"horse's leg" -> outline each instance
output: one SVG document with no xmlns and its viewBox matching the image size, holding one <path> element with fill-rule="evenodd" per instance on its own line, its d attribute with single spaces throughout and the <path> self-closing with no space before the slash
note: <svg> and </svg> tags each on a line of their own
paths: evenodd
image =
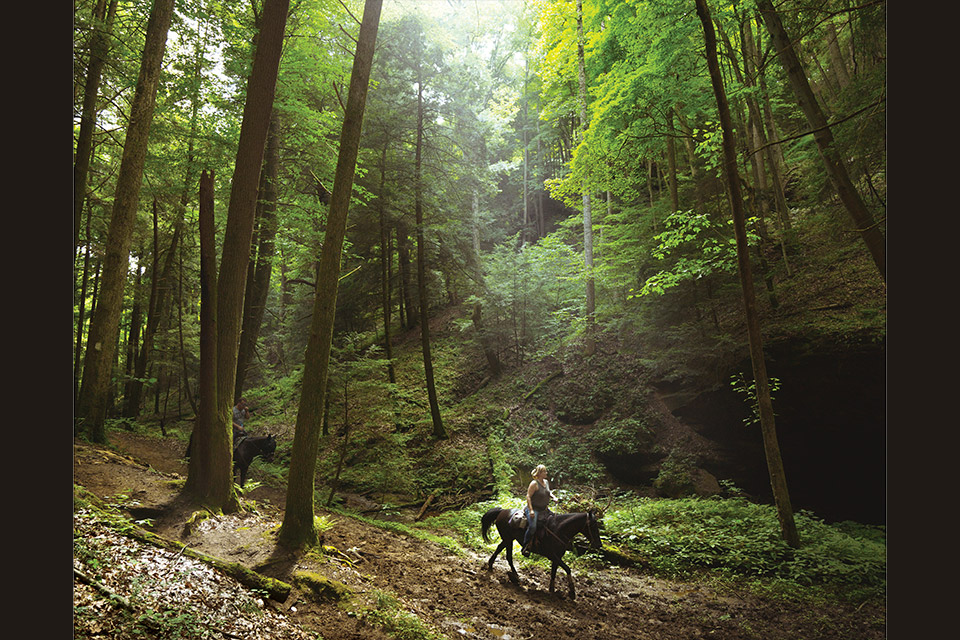
<svg viewBox="0 0 960 640">
<path fill-rule="evenodd" d="M 492 570 L 495 561 L 497 557 L 504 548 L 506 548 L 506 541 L 502 541 L 498 546 L 495 551 L 490 557 L 488 561 L 488 570 Z"/>
<path fill-rule="evenodd" d="M 560 559 L 558 561 L 560 566 L 564 569 L 567 575 L 567 578 L 569 590 L 569 596 L 571 600 L 574 600 L 576 596 L 575 593 L 574 583 L 572 579 L 572 575 L 570 567 Z M 554 574 L 556 569 L 554 567 Z"/>
<path fill-rule="evenodd" d="M 510 569 L 510 579 L 514 584 L 518 584 L 519 578 L 513 562 L 513 553 L 514 539 L 511 536 L 506 543 L 506 556 Z"/>
<path fill-rule="evenodd" d="M 559 560 L 551 558 L 551 577 L 549 589 L 550 593 L 554 593 L 555 589 L 555 578 L 557 571 Z"/>
</svg>

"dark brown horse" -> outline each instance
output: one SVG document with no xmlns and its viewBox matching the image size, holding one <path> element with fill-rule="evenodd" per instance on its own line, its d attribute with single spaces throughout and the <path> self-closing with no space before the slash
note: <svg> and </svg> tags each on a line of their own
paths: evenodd
<svg viewBox="0 0 960 640">
<path fill-rule="evenodd" d="M 276 438 L 272 434 L 267 436 L 244 436 L 235 445 L 233 456 L 234 464 L 234 474 L 239 474 L 241 487 L 245 486 L 247 471 L 254 458 L 260 457 L 269 462 L 273 460 L 277 445 Z"/>
<path fill-rule="evenodd" d="M 599 528 L 599 516 L 595 510 L 587 512 L 556 514 L 546 511 L 538 524 L 536 536 L 539 540 L 532 548 L 531 552 L 546 557 L 551 561 L 550 593 L 554 592 L 557 568 L 562 567 L 567 575 L 570 599 L 575 599 L 575 591 L 570 568 L 562 559 L 566 551 L 570 549 L 573 538 L 582 532 L 589 540 L 592 548 L 597 549 L 601 547 Z M 504 509 L 497 507 L 486 512 L 481 519 L 481 533 L 484 541 L 489 542 L 488 533 L 491 526 L 495 524 L 502 540 L 488 562 L 488 570 L 492 570 L 494 562 L 502 550 L 506 549 L 506 556 L 510 569 L 509 575 L 512 582 L 518 583 L 518 575 L 513 563 L 513 541 L 522 542 L 526 530 L 512 523 L 513 516 L 520 509 Z"/>
</svg>

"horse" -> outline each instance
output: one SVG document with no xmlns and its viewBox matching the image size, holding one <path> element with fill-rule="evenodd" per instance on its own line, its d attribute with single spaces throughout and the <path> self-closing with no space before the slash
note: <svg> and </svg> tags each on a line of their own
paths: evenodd
<svg viewBox="0 0 960 640">
<path fill-rule="evenodd" d="M 232 427 L 233 431 L 233 437 L 234 447 L 243 438 L 247 437 L 247 432 L 240 426 L 236 423 L 233 423 Z M 191 453 L 194 436 L 192 431 L 191 434 L 186 451 L 185 452 L 184 457 L 188 459 L 191 457 Z"/>
<path fill-rule="evenodd" d="M 555 593 L 555 580 L 558 567 L 562 567 L 566 571 L 570 600 L 575 599 L 575 590 L 570 568 L 562 559 L 565 552 L 571 548 L 572 539 L 581 532 L 589 539 L 591 548 L 598 550 L 601 546 L 598 511 L 591 511 L 562 514 L 557 514 L 547 511 L 541 516 L 535 535 L 539 540 L 534 542 L 531 552 L 547 558 L 551 561 L 551 577 L 549 591 Z M 512 582 L 518 584 L 518 575 L 513 563 L 513 544 L 515 540 L 522 545 L 525 529 L 514 523 L 514 515 L 520 510 L 495 507 L 487 511 L 481 518 L 481 533 L 485 542 L 490 542 L 488 535 L 491 526 L 495 524 L 502 540 L 487 562 L 487 569 L 492 571 L 494 562 L 502 550 L 506 549 L 506 556 L 510 569 L 509 575 Z"/>
<path fill-rule="evenodd" d="M 267 436 L 245 436 L 235 443 L 233 455 L 234 467 L 234 476 L 239 472 L 241 489 L 245 484 L 246 476 L 249 467 L 253 460 L 258 456 L 268 462 L 272 461 L 277 445 L 276 440 L 272 434 Z"/>
</svg>

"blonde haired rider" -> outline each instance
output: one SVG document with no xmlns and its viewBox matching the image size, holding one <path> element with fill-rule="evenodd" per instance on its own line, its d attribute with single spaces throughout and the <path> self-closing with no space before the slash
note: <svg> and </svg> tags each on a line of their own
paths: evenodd
<svg viewBox="0 0 960 640">
<path fill-rule="evenodd" d="M 546 510 L 553 495 L 550 489 L 547 479 L 547 470 L 544 464 L 539 464 L 531 473 L 533 478 L 528 487 L 526 505 L 524 509 L 524 513 L 528 521 L 521 552 L 526 557 L 530 556 L 531 544 L 534 538 L 539 517 Z"/>
</svg>

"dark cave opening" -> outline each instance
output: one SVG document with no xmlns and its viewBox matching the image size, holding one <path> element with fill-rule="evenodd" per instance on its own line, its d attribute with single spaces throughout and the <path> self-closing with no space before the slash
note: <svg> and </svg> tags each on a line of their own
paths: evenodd
<svg viewBox="0 0 960 640">
<path fill-rule="evenodd" d="M 767 355 L 768 376 L 779 379 L 781 386 L 773 398 L 777 436 L 793 511 L 808 510 L 828 522 L 851 520 L 866 524 L 884 524 L 886 520 L 886 388 L 885 355 L 882 344 L 874 347 L 825 353 L 797 353 L 786 348 L 770 349 Z M 747 426 L 742 420 L 750 414 L 744 397 L 728 386 L 707 392 L 673 411 L 675 415 L 706 437 L 717 443 L 722 451 L 715 459 L 704 462 L 704 467 L 720 480 L 728 479 L 751 496 L 765 502 L 773 501 L 759 423 Z M 740 367 L 746 377 L 753 378 L 749 361 Z"/>
</svg>

